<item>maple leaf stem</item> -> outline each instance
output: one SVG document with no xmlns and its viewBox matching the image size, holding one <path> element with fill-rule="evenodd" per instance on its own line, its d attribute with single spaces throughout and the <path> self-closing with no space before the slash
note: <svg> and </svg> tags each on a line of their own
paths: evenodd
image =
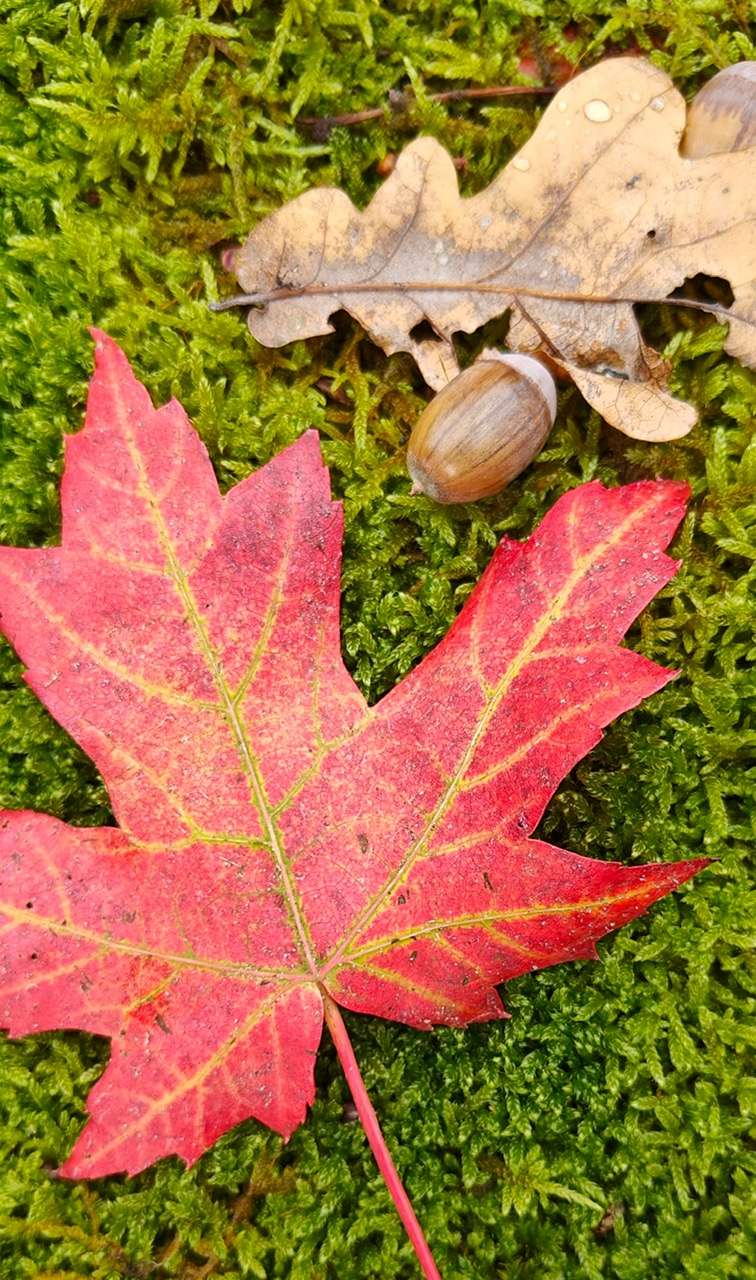
<svg viewBox="0 0 756 1280">
<path fill-rule="evenodd" d="M 442 1280 L 408 1196 L 402 1184 L 382 1133 L 376 1114 L 369 1097 L 339 1008 L 326 991 L 321 988 L 324 1005 L 325 1018 L 347 1080 L 353 1100 L 378 1166 L 425 1275 L 430 1280 Z"/>
</svg>

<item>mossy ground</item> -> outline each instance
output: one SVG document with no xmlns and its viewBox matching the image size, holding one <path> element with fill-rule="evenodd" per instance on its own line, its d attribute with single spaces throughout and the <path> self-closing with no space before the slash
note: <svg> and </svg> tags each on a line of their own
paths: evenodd
<svg viewBox="0 0 756 1280">
<path fill-rule="evenodd" d="M 557 793 L 542 833 L 580 852 L 631 862 L 712 854 L 720 860 L 703 876 L 601 945 L 602 962 L 564 967 L 513 982 L 504 994 L 512 1021 L 426 1035 L 363 1017 L 348 1020 L 369 1089 L 444 1276 L 517 1280 L 747 1280 L 756 1276 L 756 995 L 754 862 L 756 721 L 753 634 L 756 545 L 756 377 L 721 354 L 721 328 L 678 310 L 648 314 L 644 321 L 674 360 L 677 391 L 702 407 L 700 426 L 677 445 L 635 444 L 605 426 L 572 389 L 562 392 L 558 427 L 539 461 L 502 496 L 468 508 L 441 509 L 409 496 L 402 451 L 423 390 L 411 360 L 384 357 L 347 318 L 331 337 L 273 352 L 257 347 L 237 314 L 209 315 L 206 301 L 231 290 L 218 256 L 266 213 L 314 184 L 336 183 L 363 205 L 378 185 L 375 163 L 425 130 L 467 161 L 464 190 L 483 187 L 535 127 L 539 102 L 443 106 L 427 101 L 427 90 L 513 82 L 525 41 L 588 66 L 608 49 L 637 45 L 688 93 L 727 62 L 756 57 L 756 16 L 749 0 L 582 0 L 571 6 L 558 0 L 382 0 L 199 0 L 0 0 L 0 165 L 3 171 L 0 354 L 0 540 L 30 546 L 56 541 L 63 433 L 78 428 L 93 354 L 86 326 L 96 322 L 121 343 L 158 403 L 176 394 L 197 424 L 226 488 L 314 424 L 347 512 L 342 629 L 346 661 L 371 700 L 393 685 L 444 633 L 502 533 L 524 537 L 563 490 L 595 476 L 610 484 L 656 474 L 689 480 L 694 500 L 676 546 L 684 567 L 642 618 L 630 641 L 681 677 L 615 726 Z M 106 1062 L 107 1044 L 82 1034 L 49 1034 L 0 1046 L 0 1278 L 288 1277 L 294 1280 L 411 1279 L 418 1271 L 359 1127 L 344 1118 L 347 1089 L 327 1039 L 318 1062 L 318 1101 L 287 1147 L 252 1121 L 227 1134 L 191 1171 L 168 1159 L 140 1176 L 73 1185 L 54 1177 L 83 1123 L 86 1093 Z M 40 809 L 80 825 L 108 820 L 108 799 L 94 769 L 24 687 L 18 660 L 4 647 L 0 680 L 0 804 Z M 381 105 L 390 89 L 410 83 L 418 96 L 406 114 L 312 139 L 294 120 Z"/>
</svg>

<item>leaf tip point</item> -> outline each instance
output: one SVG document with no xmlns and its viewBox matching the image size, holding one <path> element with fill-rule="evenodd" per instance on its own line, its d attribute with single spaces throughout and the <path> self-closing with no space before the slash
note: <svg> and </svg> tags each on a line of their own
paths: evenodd
<svg viewBox="0 0 756 1280">
<path fill-rule="evenodd" d="M 127 356 L 116 340 L 104 331 L 94 326 L 90 326 L 89 332 L 94 344 L 95 374 L 107 363 L 120 364 L 133 376 L 133 372 Z"/>
<path fill-rule="evenodd" d="M 116 345 L 113 339 L 106 333 L 95 326 L 90 326 L 88 330 L 94 344 L 96 354 L 101 353 L 109 347 Z"/>
<path fill-rule="evenodd" d="M 323 457 L 320 434 L 316 427 L 309 427 L 301 434 L 291 447 L 293 450 L 301 452 L 309 464 L 318 466 L 330 474 L 326 463 Z"/>
<path fill-rule="evenodd" d="M 684 511 L 691 497 L 692 490 L 690 484 L 686 481 L 678 481 L 659 477 L 654 483 L 661 487 L 667 494 L 670 502 L 680 506 Z"/>
</svg>

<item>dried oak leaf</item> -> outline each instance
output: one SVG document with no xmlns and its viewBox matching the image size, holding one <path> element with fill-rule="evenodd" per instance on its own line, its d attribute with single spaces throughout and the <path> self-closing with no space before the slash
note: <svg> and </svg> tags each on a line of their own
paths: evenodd
<svg viewBox="0 0 756 1280">
<path fill-rule="evenodd" d="M 470 332 L 510 309 L 509 348 L 545 356 L 576 383 L 587 400 L 614 426 L 639 439 L 666 440 L 686 434 L 697 419 L 694 408 L 668 394 L 669 366 L 641 337 L 632 304 L 664 299 L 698 272 L 727 279 L 735 296 L 731 307 L 718 313 L 730 326 L 726 349 L 747 364 L 756 364 L 756 148 L 694 160 L 682 159 L 677 148 L 685 125 L 685 102 L 665 73 L 644 60 L 620 58 L 603 62 L 564 85 L 546 111 L 532 138 L 487 189 L 469 199 L 460 198 L 452 159 L 433 138 L 419 138 L 401 154 L 395 170 L 362 214 L 342 191 L 314 188 L 263 220 L 236 255 L 236 273 L 249 303 L 248 327 L 258 340 L 269 347 L 331 331 L 329 316 L 340 307 L 352 313 L 386 352 L 411 351 L 429 384 L 438 390 L 459 371 L 451 339 L 454 331 Z M 425 320 L 438 336 L 423 337 L 413 332 Z"/>
<path fill-rule="evenodd" d="M 0 1021 L 15 1036 L 57 1028 L 81 1028 L 113 1039 L 111 1060 L 89 1097 L 90 1119 L 61 1173 L 75 1177 L 139 1170 L 169 1152 L 194 1162 L 221 1133 L 250 1115 L 288 1136 L 314 1096 L 313 1069 L 328 1001 L 423 1028 L 439 1023 L 457 1026 L 504 1016 L 495 984 L 538 967 L 594 955 L 594 942 L 705 866 L 705 860 L 627 868 L 584 858 L 528 837 L 562 776 L 599 740 L 602 725 L 667 682 L 671 674 L 618 644 L 627 626 L 677 568 L 661 551 L 682 515 L 683 485 L 646 482 L 608 492 L 594 482 L 565 495 L 525 545 L 504 540 L 468 603 L 442 643 L 378 705 L 369 708 L 341 661 L 339 639 L 340 504 L 332 502 L 313 431 L 221 498 L 207 453 L 176 401 L 156 411 L 115 343 L 96 334 L 97 365 L 83 431 L 67 439 L 61 547 L 0 550 L 1 626 L 25 662 L 30 688 L 95 762 L 109 789 L 118 827 L 75 829 L 47 815 L 5 811 L 0 818 Z"/>
</svg>

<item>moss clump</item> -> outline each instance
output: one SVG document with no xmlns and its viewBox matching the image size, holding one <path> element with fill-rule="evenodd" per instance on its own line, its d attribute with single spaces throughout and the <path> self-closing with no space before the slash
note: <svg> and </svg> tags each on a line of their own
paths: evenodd
<svg viewBox="0 0 756 1280">
<path fill-rule="evenodd" d="M 676 547 L 684 567 L 639 622 L 630 643 L 682 674 L 672 686 L 617 723 L 562 787 L 542 823 L 545 836 L 594 856 L 646 861 L 708 853 L 721 860 L 704 876 L 602 945 L 602 965 L 580 964 L 517 980 L 505 992 L 511 1023 L 424 1035 L 356 1016 L 349 1025 L 388 1139 L 445 1276 L 518 1280 L 722 1280 L 756 1276 L 754 867 L 756 721 L 753 630 L 756 547 L 756 378 L 720 353 L 720 328 L 672 309 L 645 317 L 674 362 L 678 391 L 703 407 L 700 425 L 683 442 L 638 446 L 605 427 L 571 389 L 563 392 L 558 427 L 536 466 L 495 500 L 450 510 L 408 496 L 402 449 L 424 389 L 409 359 L 383 357 L 348 320 L 330 338 L 271 352 L 256 347 L 238 316 L 209 316 L 206 302 L 227 288 L 218 252 L 273 208 L 316 183 L 336 183 L 363 204 L 377 187 L 376 162 L 424 129 L 466 160 L 465 190 L 482 188 L 530 133 L 542 108 L 526 99 L 513 106 L 430 103 L 429 90 L 512 82 L 523 54 L 588 65 L 610 49 L 640 48 L 690 93 L 719 66 L 756 55 L 753 12 L 738 0 L 673 7 L 655 2 L 507 3 L 298 0 L 259 5 L 250 0 L 0 0 L 0 258 L 0 539 L 35 546 L 57 539 L 62 434 L 78 428 L 92 358 L 87 326 L 94 322 L 119 340 L 158 403 L 178 395 L 204 437 L 223 485 L 228 487 L 314 424 L 347 512 L 343 635 L 346 660 L 370 699 L 390 688 L 443 634 L 503 533 L 524 537 L 564 489 L 596 475 L 608 483 L 658 474 L 690 481 L 694 501 Z M 251 1121 L 228 1134 L 189 1172 L 169 1159 L 138 1177 L 75 1186 L 53 1176 L 83 1123 L 85 1096 L 106 1062 L 107 1046 L 90 1036 L 59 1033 L 0 1045 L 0 1277 L 261 1277 L 320 1280 L 416 1276 L 416 1266 L 358 1126 L 344 1120 L 347 1088 L 325 1043 L 312 1116 L 286 1146 Z M 0 803 L 44 810 L 81 825 L 107 821 L 108 799 L 93 767 L 32 698 L 7 647 L 0 656 Z M 407 112 L 314 140 L 294 119 L 374 107 L 407 82 L 417 94 Z"/>
</svg>

